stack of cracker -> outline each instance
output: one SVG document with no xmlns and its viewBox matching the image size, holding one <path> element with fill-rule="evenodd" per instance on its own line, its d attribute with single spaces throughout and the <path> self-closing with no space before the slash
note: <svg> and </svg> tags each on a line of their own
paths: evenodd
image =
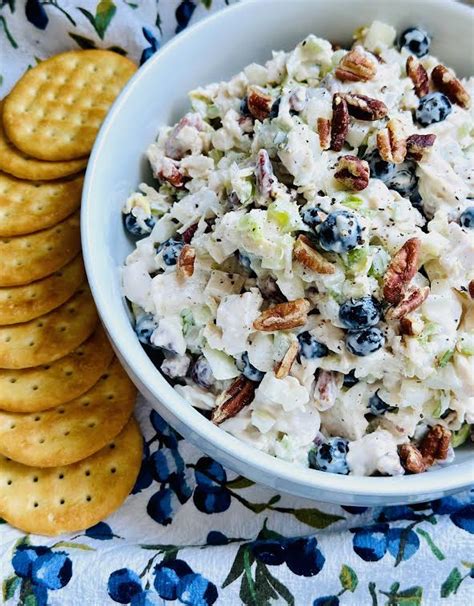
<svg viewBox="0 0 474 606">
<path fill-rule="evenodd" d="M 135 388 L 116 359 L 100 323 L 87 282 L 80 251 L 80 227 L 79 212 L 83 174 L 95 136 L 113 100 L 137 67 L 127 59 L 109 51 L 92 50 L 63 53 L 43 62 L 26 73 L 0 105 L 0 516 L 24 531 L 49 535 L 84 529 L 100 521 L 121 505 L 134 485 L 141 463 L 142 441 L 138 427 L 132 415 L 136 396 Z"/>
</svg>

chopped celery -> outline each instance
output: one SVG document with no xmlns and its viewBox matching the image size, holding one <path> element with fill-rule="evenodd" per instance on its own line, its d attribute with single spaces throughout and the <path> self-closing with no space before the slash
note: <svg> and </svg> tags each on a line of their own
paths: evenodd
<svg viewBox="0 0 474 606">
<path fill-rule="evenodd" d="M 438 359 L 438 365 L 440 368 L 444 368 L 449 362 L 453 356 L 454 354 L 454 350 L 448 350 L 440 357 Z"/>
<path fill-rule="evenodd" d="M 354 210 L 360 208 L 363 203 L 363 199 L 360 197 L 356 195 L 349 195 L 340 203 L 345 206 Z"/>
<path fill-rule="evenodd" d="M 461 445 L 466 441 L 470 434 L 470 423 L 464 423 L 459 430 L 453 432 L 451 441 L 453 448 L 455 448 Z"/>
</svg>

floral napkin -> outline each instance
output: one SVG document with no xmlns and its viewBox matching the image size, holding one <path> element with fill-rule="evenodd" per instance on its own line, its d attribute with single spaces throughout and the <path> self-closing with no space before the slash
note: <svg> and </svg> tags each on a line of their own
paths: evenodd
<svg viewBox="0 0 474 606">
<path fill-rule="evenodd" d="M 337 507 L 273 492 L 227 470 L 181 438 L 141 397 L 137 411 L 146 441 L 142 468 L 132 495 L 115 515 L 84 532 L 55 539 L 25 535 L 5 524 L 0 525 L 0 579 L 3 594 L 0 603 L 33 606 L 100 606 L 119 604 L 150 606 L 173 603 L 194 606 L 225 605 L 367 606 L 463 606 L 474 603 L 474 491 L 419 505 L 384 508 Z M 228 4 L 222 0 L 25 0 L 0 0 L 0 96 L 4 96 L 27 67 L 54 53 L 73 48 L 111 48 L 143 63 L 168 39 L 191 23 Z M 41 558 L 41 566 L 27 565 L 31 558 Z"/>
</svg>

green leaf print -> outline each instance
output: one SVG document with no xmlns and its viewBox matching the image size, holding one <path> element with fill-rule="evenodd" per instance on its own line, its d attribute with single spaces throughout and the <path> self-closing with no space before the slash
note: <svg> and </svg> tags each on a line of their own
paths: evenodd
<svg viewBox="0 0 474 606">
<path fill-rule="evenodd" d="M 228 488 L 235 489 L 241 489 L 249 487 L 255 484 L 253 482 L 242 476 L 238 476 L 233 480 L 230 481 L 226 484 Z"/>
<path fill-rule="evenodd" d="M 105 33 L 111 21 L 117 10 L 115 5 L 112 0 L 101 0 L 97 5 L 95 16 L 85 8 L 78 7 L 78 9 L 87 19 L 91 24 L 97 33 L 100 39 L 104 39 Z"/>
<path fill-rule="evenodd" d="M 244 571 L 244 554 L 248 547 L 247 545 L 241 545 L 238 550 L 230 571 L 227 576 L 222 585 L 222 589 L 226 587 L 232 583 L 240 577 Z"/>
<path fill-rule="evenodd" d="M 423 588 L 420 586 L 414 586 L 401 591 L 399 591 L 400 584 L 396 582 L 391 585 L 389 592 L 381 591 L 379 592 L 389 598 L 386 603 L 386 606 L 421 606 L 422 600 Z"/>
<path fill-rule="evenodd" d="M 441 587 L 440 595 L 443 598 L 449 597 L 452 593 L 456 593 L 463 579 L 461 574 L 459 570 L 455 567 L 444 582 Z"/>
<path fill-rule="evenodd" d="M 294 510 L 293 513 L 294 517 L 299 521 L 313 528 L 319 529 L 323 529 L 332 524 L 344 518 L 343 517 L 326 513 L 314 508 L 305 508 Z"/>
<path fill-rule="evenodd" d="M 2 586 L 2 597 L 4 602 L 10 599 L 14 596 L 16 590 L 20 583 L 20 578 L 15 575 L 12 575 L 3 581 Z"/>
<path fill-rule="evenodd" d="M 358 584 L 358 578 L 354 570 L 350 567 L 346 565 L 343 565 L 339 576 L 340 582 L 343 589 L 352 592 L 354 592 Z"/>
<path fill-rule="evenodd" d="M 434 556 L 441 561 L 445 559 L 445 556 L 441 550 L 436 546 L 428 532 L 420 528 L 415 531 L 425 539 Z"/>
<path fill-rule="evenodd" d="M 77 43 L 80 48 L 85 49 L 95 49 L 96 47 L 94 41 L 90 39 L 74 33 L 70 32 L 67 34 Z"/>
<path fill-rule="evenodd" d="M 266 571 L 267 579 L 276 591 L 286 602 L 290 606 L 294 606 L 295 602 L 294 597 L 290 591 L 288 590 L 286 586 L 271 574 L 267 567 Z"/>
</svg>

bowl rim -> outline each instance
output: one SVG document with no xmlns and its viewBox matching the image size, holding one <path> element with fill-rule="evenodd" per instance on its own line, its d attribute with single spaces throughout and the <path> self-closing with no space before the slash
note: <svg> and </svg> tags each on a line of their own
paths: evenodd
<svg viewBox="0 0 474 606">
<path fill-rule="evenodd" d="M 248 466 L 250 479 L 258 475 L 257 483 L 272 485 L 264 479 L 268 476 L 292 485 L 314 490 L 316 498 L 322 499 L 316 492 L 322 490 L 335 495 L 372 498 L 377 497 L 381 503 L 386 498 L 415 498 L 425 495 L 452 492 L 469 487 L 473 480 L 473 462 L 468 460 L 451 467 L 441 467 L 423 474 L 386 477 L 345 476 L 318 471 L 279 459 L 257 449 L 214 425 L 181 397 L 167 382 L 138 343 L 132 344 L 127 333 L 120 328 L 121 320 L 117 312 L 122 306 L 121 315 L 126 316 L 122 298 L 117 300 L 109 296 L 109 291 L 94 263 L 95 240 L 99 238 L 99 230 L 94 229 L 94 182 L 98 179 L 97 164 L 108 136 L 123 106 L 133 94 L 137 84 L 147 78 L 157 64 L 173 53 L 175 48 L 194 37 L 204 34 L 209 27 L 220 21 L 250 10 L 254 4 L 283 4 L 288 0 L 245 0 L 210 15 L 176 35 L 148 60 L 129 81 L 112 106 L 98 134 L 89 159 L 83 187 L 81 219 L 81 232 L 83 256 L 90 287 L 101 318 L 107 332 L 125 364 L 125 368 L 132 378 L 166 409 L 165 417 L 175 417 L 193 433 L 189 440 L 196 442 L 199 437 L 243 466 Z M 473 17 L 472 9 L 454 0 L 423 0 L 424 5 L 439 6 L 458 13 L 459 17 Z M 398 4 L 413 6 L 413 0 L 399 0 Z M 295 0 L 300 4 L 309 4 L 311 0 Z M 364 4 L 371 0 L 356 0 Z M 332 5 L 338 4 L 340 0 L 333 0 Z M 202 444 L 195 444 L 202 449 Z"/>
</svg>

